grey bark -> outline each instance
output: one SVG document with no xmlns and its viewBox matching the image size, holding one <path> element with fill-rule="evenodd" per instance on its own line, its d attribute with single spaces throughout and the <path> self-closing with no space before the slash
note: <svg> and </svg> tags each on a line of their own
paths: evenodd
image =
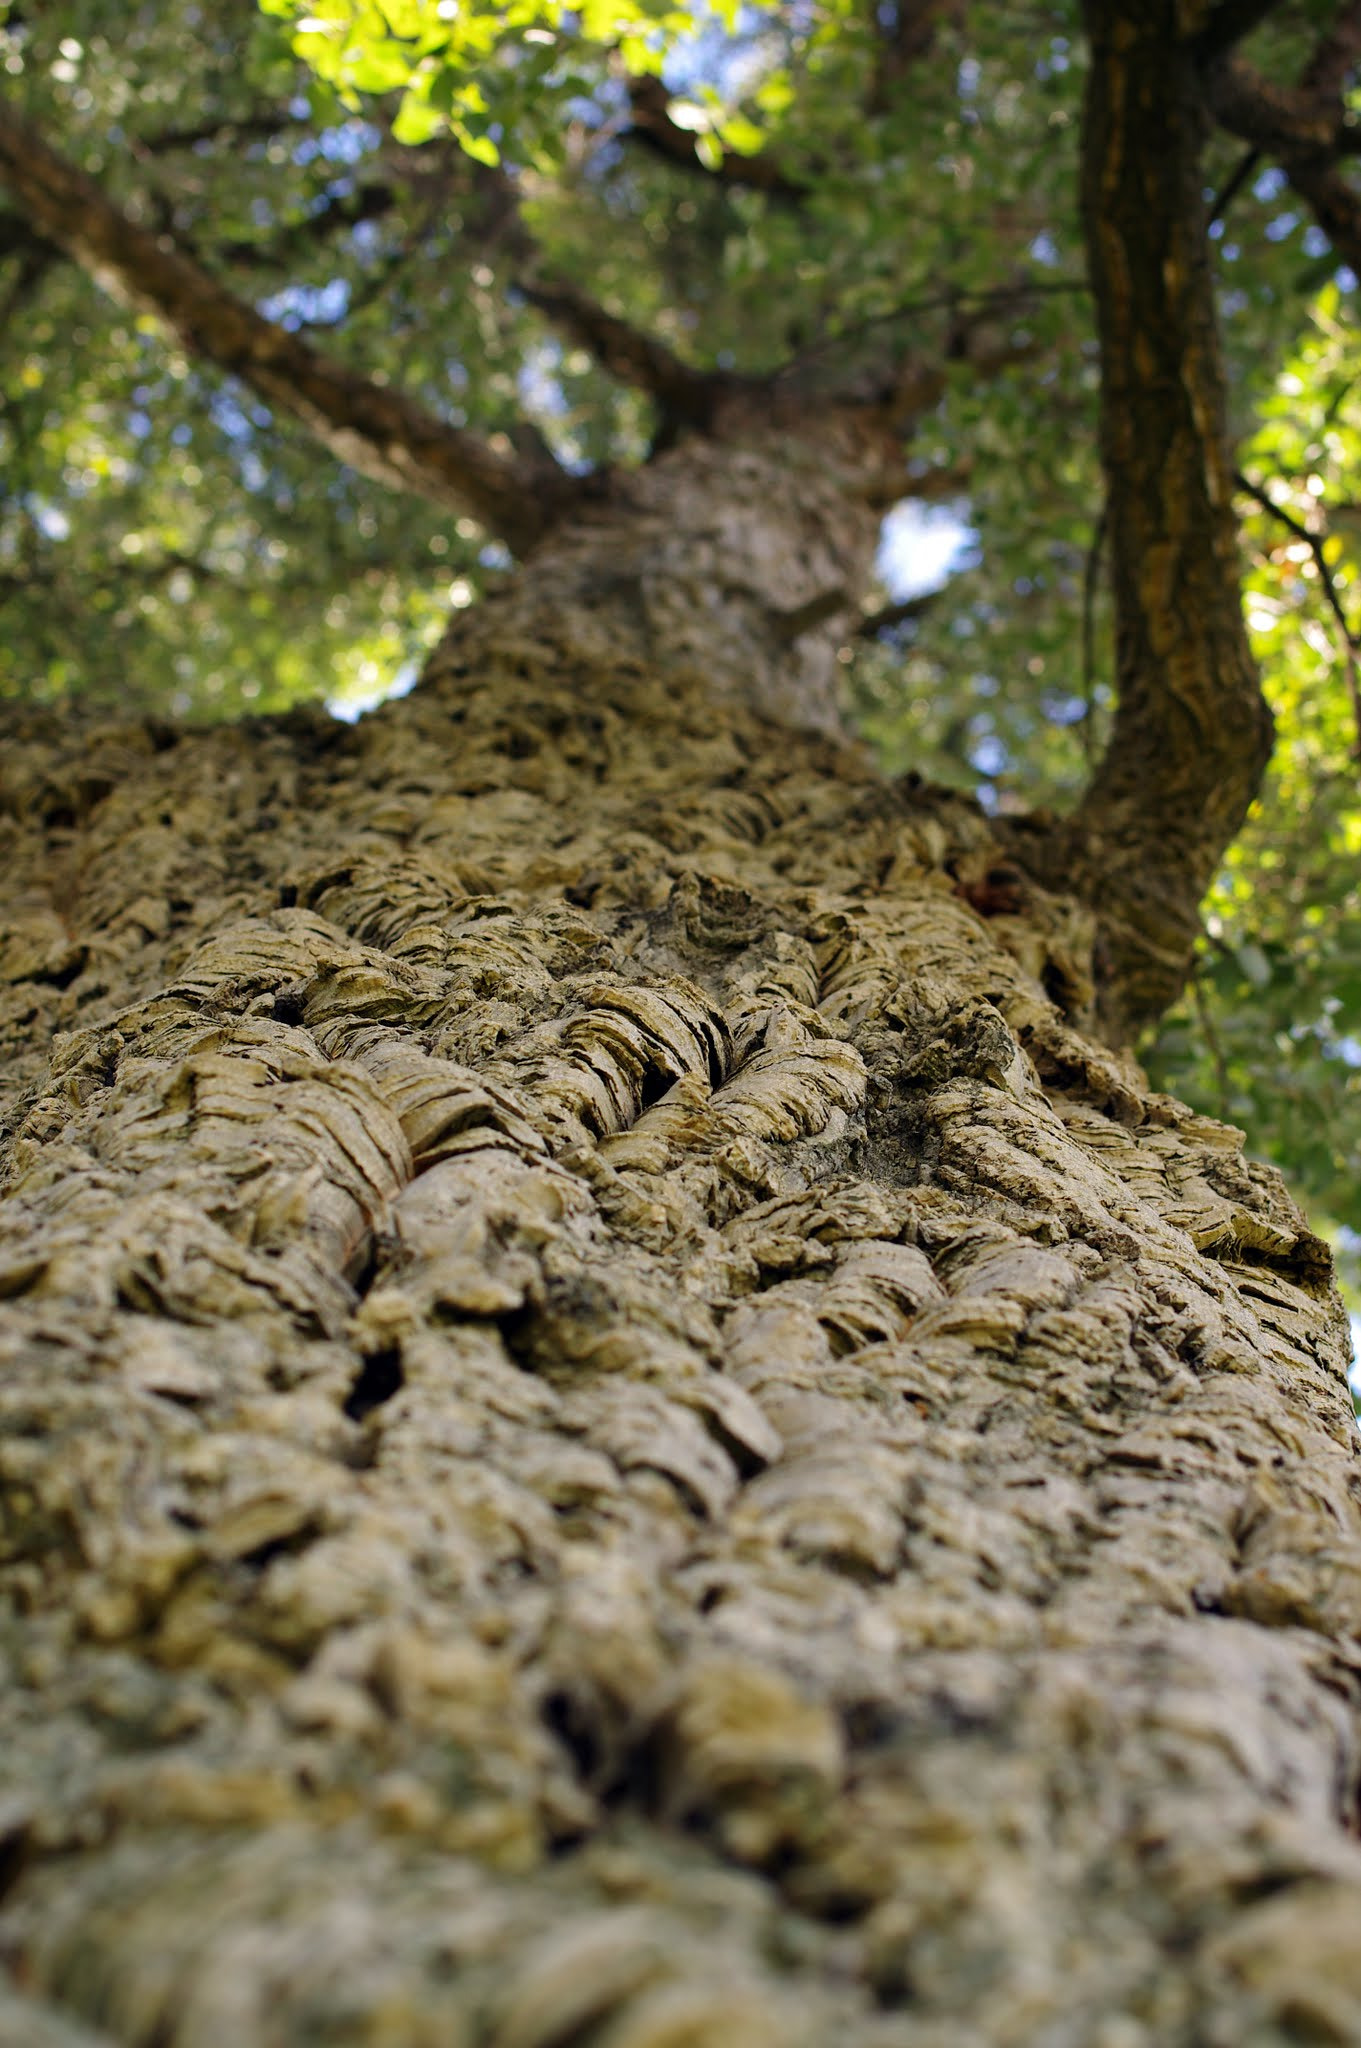
<svg viewBox="0 0 1361 2048">
<path fill-rule="evenodd" d="M 3 752 L 5 1178 L 0 1218 L 0 1623 L 1 2042 L 86 2048 L 474 2048 L 1248 2048 L 1361 2038 L 1361 1846 L 1357 1842 L 1361 1521 L 1343 1318 L 1320 1247 L 1272 1173 L 1089 1037 L 1091 916 L 1035 886 L 990 892 L 991 828 L 964 800 L 883 781 L 853 749 L 763 717 L 795 617 L 857 573 L 880 454 L 847 413 L 815 464 L 765 444 L 684 443 L 637 481 L 637 504 L 566 524 L 496 601 L 459 621 L 417 692 L 348 731 L 313 713 L 198 734 L 8 713 Z M 836 636 L 826 620 L 794 644 L 788 694 L 797 717 L 831 698 Z"/>
</svg>

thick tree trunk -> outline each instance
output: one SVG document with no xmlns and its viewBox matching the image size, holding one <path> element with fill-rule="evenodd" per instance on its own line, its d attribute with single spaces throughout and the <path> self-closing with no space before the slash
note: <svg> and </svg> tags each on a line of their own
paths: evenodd
<svg viewBox="0 0 1361 2048">
<path fill-rule="evenodd" d="M 518 582 L 449 637 L 420 691 L 349 730 L 311 714 L 198 734 L 12 716 L 4 747 L 8 1108 L 0 1407 L 3 1567 L 1 2042 L 96 2047 L 819 2048 L 1260 2044 L 1361 2039 L 1361 1848 L 1356 1841 L 1361 1528 L 1343 1320 L 1321 1246 L 1235 1134 L 1161 1097 L 1077 1029 L 1091 1000 L 1087 919 L 1040 891 L 989 890 L 990 827 L 968 802 L 881 781 L 859 756 L 810 731 L 831 704 L 836 593 L 853 589 L 869 535 L 815 469 L 689 443 L 547 545 Z"/>
</svg>

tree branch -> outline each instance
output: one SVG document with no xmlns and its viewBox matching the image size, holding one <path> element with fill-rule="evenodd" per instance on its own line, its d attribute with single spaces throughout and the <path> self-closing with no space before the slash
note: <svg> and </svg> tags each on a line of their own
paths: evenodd
<svg viewBox="0 0 1361 2048">
<path fill-rule="evenodd" d="M 203 143 L 251 137 L 273 137 L 283 128 L 301 126 L 304 122 L 285 105 L 235 117 L 224 115 L 186 127 L 172 127 L 128 140 L 130 153 L 139 158 L 192 150 Z"/>
<path fill-rule="evenodd" d="M 1331 29 L 1318 43 L 1301 77 L 1301 87 L 1321 100 L 1340 98 L 1351 74 L 1361 60 L 1361 0 L 1351 0 L 1340 11 Z"/>
<path fill-rule="evenodd" d="M 1339 170 L 1336 159 L 1361 152 L 1361 132 L 1351 117 L 1342 93 L 1361 56 L 1361 0 L 1351 0 L 1312 52 L 1297 85 L 1272 82 L 1239 56 L 1217 57 L 1204 66 L 1203 78 L 1207 101 L 1219 125 L 1248 142 L 1254 152 L 1269 153 L 1284 171 L 1293 191 L 1304 201 L 1338 253 L 1353 269 L 1361 269 L 1361 198 Z"/>
<path fill-rule="evenodd" d="M 396 188 L 385 180 L 364 181 L 351 192 L 331 195 L 319 206 L 264 238 L 241 237 L 215 244 L 212 253 L 219 260 L 236 265 L 270 269 L 286 269 L 292 258 L 333 235 L 386 216 L 399 204 Z"/>
<path fill-rule="evenodd" d="M 748 381 L 734 374 L 703 370 L 686 363 L 656 337 L 613 314 L 571 280 L 544 267 L 541 248 L 522 218 L 519 193 L 503 169 L 477 166 L 477 188 L 484 211 L 482 246 L 486 254 L 492 242 L 507 261 L 511 283 L 525 301 L 537 309 L 571 342 L 586 349 L 612 377 L 655 398 L 671 426 L 686 426 L 702 431 L 710 429 L 718 400 Z"/>
<path fill-rule="evenodd" d="M 1265 512 L 1299 540 L 1308 546 L 1337 629 L 1338 648 L 1342 658 L 1355 735 L 1353 757 L 1361 759 L 1361 670 L 1358 666 L 1361 638 L 1352 628 L 1326 554 L 1326 531 L 1314 531 L 1271 498 L 1264 487 L 1253 483 L 1243 472 L 1235 472 L 1235 482 Z"/>
<path fill-rule="evenodd" d="M 1244 186 L 1255 173 L 1261 161 L 1261 152 L 1255 147 L 1249 147 L 1243 154 L 1221 190 L 1212 199 L 1207 218 L 1207 227 L 1213 226 L 1223 219 L 1232 203 Z"/>
<path fill-rule="evenodd" d="M 726 150 L 715 169 L 704 164 L 697 153 L 695 135 L 675 122 L 670 113 L 671 96 L 661 79 L 646 76 L 629 80 L 629 95 L 632 119 L 620 138 L 637 142 L 673 165 L 722 185 L 758 190 L 786 203 L 797 203 L 807 196 L 808 186 L 790 175 L 764 151 L 751 155 Z"/>
<path fill-rule="evenodd" d="M 1117 707 L 1110 744 L 1073 818 L 1055 836 L 1056 864 L 1097 911 L 1112 972 L 1101 999 L 1106 1034 L 1124 1040 L 1160 1013 L 1185 981 L 1199 927 L 1198 904 L 1258 789 L 1271 746 L 1271 723 L 1242 624 L 1233 478 L 1226 433 L 1224 371 L 1216 321 L 1200 162 L 1205 126 L 1194 45 L 1179 36 L 1177 0 L 1085 0 L 1091 58 L 1081 146 L 1083 204 L 1102 355 L 1101 437 L 1116 634 Z"/>
<path fill-rule="evenodd" d="M 1206 23 L 1194 40 L 1193 51 L 1196 61 L 1203 65 L 1224 53 L 1245 38 L 1281 4 L 1281 0 L 1219 0 L 1219 4 L 1212 8 Z"/>
<path fill-rule="evenodd" d="M 1361 197 L 1336 166 L 1324 163 L 1283 162 L 1291 188 L 1308 204 L 1318 225 L 1328 237 L 1339 257 L 1361 276 Z"/>
<path fill-rule="evenodd" d="M 1207 65 L 1203 74 L 1207 100 L 1218 124 L 1256 147 L 1271 150 L 1274 154 L 1298 152 L 1329 153 L 1335 149 L 1347 116 L 1339 97 L 1325 98 L 1300 86 L 1269 80 L 1246 60 L 1232 54 Z"/>
<path fill-rule="evenodd" d="M 653 395 L 674 422 L 702 429 L 710 423 L 716 400 L 739 379 L 693 368 L 669 350 L 664 343 L 615 316 L 563 278 L 546 281 L 522 280 L 517 287 L 524 299 L 545 315 L 566 337 L 589 350 L 605 370 L 621 382 Z"/>
<path fill-rule="evenodd" d="M 931 591 L 890 603 L 863 617 L 855 628 L 854 638 L 871 640 L 906 623 L 914 623 L 938 601 L 941 592 Z"/>
<path fill-rule="evenodd" d="M 559 467 L 498 451 L 481 438 L 442 421 L 409 398 L 337 363 L 270 321 L 222 286 L 165 236 L 154 236 L 128 219 L 83 172 L 55 152 L 32 124 L 0 104 L 0 177 L 41 232 L 59 244 L 104 288 L 164 320 L 191 353 L 239 377 L 263 398 L 299 419 L 341 460 L 392 488 L 412 491 L 441 504 L 471 513 L 520 553 L 531 547 L 564 510 L 577 488 Z"/>
</svg>

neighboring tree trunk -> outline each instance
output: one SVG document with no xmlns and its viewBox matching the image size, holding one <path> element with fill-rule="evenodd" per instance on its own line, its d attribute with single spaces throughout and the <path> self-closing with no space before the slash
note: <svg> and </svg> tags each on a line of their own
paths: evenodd
<svg viewBox="0 0 1361 2048">
<path fill-rule="evenodd" d="M 831 702 L 836 609 L 864 554 L 875 459 L 846 414 L 815 448 L 688 441 L 549 539 L 514 585 L 451 632 L 419 691 L 348 730 L 314 712 L 197 734 L 10 714 L 3 744 L 8 1196 L 0 1210 L 3 1658 L 0 2042 L 88 2048 L 824 2048 L 1192 2048 L 1361 2039 L 1361 1846 L 1357 1842 L 1361 1524 L 1343 1319 L 1323 1249 L 1235 1133 L 1148 1091 L 1134 1067 L 1080 1034 L 1092 1000 L 1089 917 L 999 867 L 987 820 L 966 800 L 882 780 L 858 754 L 805 730 Z"/>
</svg>

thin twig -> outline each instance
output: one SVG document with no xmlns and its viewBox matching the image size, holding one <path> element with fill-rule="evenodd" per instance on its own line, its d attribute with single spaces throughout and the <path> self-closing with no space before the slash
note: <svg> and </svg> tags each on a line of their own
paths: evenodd
<svg viewBox="0 0 1361 2048">
<path fill-rule="evenodd" d="M 1023 284 L 970 290 L 944 290 L 913 300 L 905 300 L 886 312 L 847 325 L 808 344 L 780 374 L 796 369 L 809 357 L 839 347 L 848 340 L 916 314 L 977 305 L 984 306 L 999 301 L 1020 304 L 1032 297 L 1086 293 L 1091 288 L 1085 276 L 1027 281 Z"/>
<path fill-rule="evenodd" d="M 1361 760 L 1361 677 L 1357 657 L 1361 647 L 1361 637 L 1352 630 L 1325 552 L 1326 532 L 1314 532 L 1271 498 L 1263 487 L 1253 484 L 1242 472 L 1236 472 L 1236 482 L 1260 507 L 1309 547 L 1329 606 L 1337 627 L 1355 734 L 1353 756 Z"/>
<path fill-rule="evenodd" d="M 1207 220 L 1207 227 L 1213 227 L 1223 219 L 1229 207 L 1240 191 L 1255 172 L 1261 160 L 1261 153 L 1254 145 L 1245 152 L 1220 192 L 1213 198 Z"/>
</svg>

